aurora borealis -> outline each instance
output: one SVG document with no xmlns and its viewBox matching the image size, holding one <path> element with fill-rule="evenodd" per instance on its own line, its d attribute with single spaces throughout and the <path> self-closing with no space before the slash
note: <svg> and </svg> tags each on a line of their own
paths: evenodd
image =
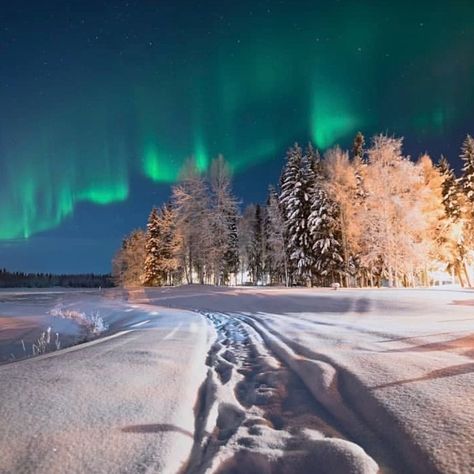
<svg viewBox="0 0 474 474">
<path fill-rule="evenodd" d="M 406 136 L 406 151 L 414 156 L 427 150 L 436 158 L 441 151 L 453 160 L 465 133 L 474 133 L 474 6 L 471 1 L 436 2 L 334 1 L 250 1 L 230 2 L 57 0 L 41 2 L 21 0 L 2 5 L 0 40 L 0 267 L 37 271 L 109 271 L 110 258 L 124 233 L 143 224 L 151 206 L 167 198 L 169 184 L 175 182 L 185 158 L 193 156 L 203 172 L 212 158 L 221 152 L 231 164 L 236 176 L 236 191 L 246 200 L 263 199 L 267 185 L 278 178 L 285 149 L 295 141 L 313 141 L 323 150 L 337 143 L 347 147 L 358 129 L 368 136 L 379 131 Z"/>
</svg>

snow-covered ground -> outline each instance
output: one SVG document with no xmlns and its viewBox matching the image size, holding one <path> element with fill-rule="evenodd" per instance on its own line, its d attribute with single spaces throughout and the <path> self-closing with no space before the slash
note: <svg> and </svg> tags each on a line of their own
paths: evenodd
<svg viewBox="0 0 474 474">
<path fill-rule="evenodd" d="M 246 288 L 219 288 L 193 286 L 178 288 L 55 294 L 34 303 L 36 296 L 23 291 L 19 301 L 9 292 L 0 293 L 0 321 L 22 321 L 7 338 L 11 348 L 25 335 L 23 322 L 33 321 L 36 306 L 35 330 L 53 324 L 68 324 L 80 332 L 73 322 L 45 314 L 58 304 L 86 313 L 99 311 L 109 327 L 104 338 L 64 350 L 0 367 L 0 472 L 168 472 L 271 473 L 474 472 L 474 292 L 461 290 L 349 290 Z"/>
<path fill-rule="evenodd" d="M 95 305 L 116 329 L 112 334 L 83 344 L 0 367 L 0 473 L 33 473 L 177 472 L 187 460 L 192 449 L 195 420 L 194 411 L 196 396 L 206 375 L 204 363 L 210 342 L 208 326 L 202 317 L 190 312 L 127 304 L 94 294 L 82 294 L 81 299 L 68 302 L 82 312 Z M 45 323 L 52 323 L 48 316 Z"/>
</svg>

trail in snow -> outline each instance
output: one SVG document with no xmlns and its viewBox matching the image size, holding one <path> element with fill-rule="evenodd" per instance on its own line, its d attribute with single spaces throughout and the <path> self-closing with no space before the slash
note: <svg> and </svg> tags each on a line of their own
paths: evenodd
<svg viewBox="0 0 474 474">
<path fill-rule="evenodd" d="M 302 373 L 269 342 L 248 318 L 241 314 L 203 313 L 217 332 L 217 338 L 207 357 L 208 375 L 202 387 L 196 412 L 195 441 L 186 472 L 192 474 L 209 472 L 222 473 L 287 473 L 291 472 L 346 473 L 373 473 L 394 471 L 395 463 L 373 435 L 344 405 L 335 392 L 333 372 L 329 366 L 319 365 L 316 370 L 304 369 L 310 377 L 301 377 Z M 353 440 L 359 438 L 370 446 L 380 465 L 370 456 Z"/>
</svg>

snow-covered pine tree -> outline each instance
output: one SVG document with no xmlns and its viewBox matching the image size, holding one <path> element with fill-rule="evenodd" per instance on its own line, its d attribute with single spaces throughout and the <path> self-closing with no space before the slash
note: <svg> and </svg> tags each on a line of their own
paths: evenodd
<svg viewBox="0 0 474 474">
<path fill-rule="evenodd" d="M 243 284 L 248 283 L 249 280 L 245 277 L 250 276 L 249 267 L 249 262 L 250 258 L 249 255 L 251 248 L 250 242 L 251 242 L 253 233 L 255 217 L 255 205 L 251 204 L 244 208 L 241 218 L 238 220 L 237 227 L 238 235 L 239 257 L 240 279 L 240 283 Z"/>
<path fill-rule="evenodd" d="M 313 277 L 320 283 L 327 285 L 339 280 L 341 274 L 344 270 L 343 248 L 342 250 L 339 209 L 337 203 L 330 198 L 324 184 L 323 174 L 320 174 L 314 177 L 314 191 L 311 203 L 311 212 L 308 219 L 308 226 L 311 237 L 314 260 L 314 273 Z"/>
<path fill-rule="evenodd" d="M 464 162 L 460 183 L 468 202 L 469 208 L 469 212 L 471 219 L 474 215 L 474 139 L 468 134 L 462 145 L 460 157 Z"/>
<path fill-rule="evenodd" d="M 307 160 L 308 165 L 310 173 L 314 176 L 318 176 L 322 172 L 323 164 L 319 150 L 313 146 L 312 142 L 309 142 L 303 155 L 304 159 Z M 309 178 L 312 179 L 312 177 Z"/>
<path fill-rule="evenodd" d="M 308 219 L 311 213 L 311 204 L 314 191 L 314 169 L 319 166 L 316 160 L 303 154 L 302 149 L 296 144 L 287 151 L 287 161 L 282 174 L 280 184 L 281 191 L 280 198 L 281 207 L 284 215 L 287 247 L 293 280 L 306 285 L 311 284 L 314 259 L 312 237 L 308 225 Z"/>
<path fill-rule="evenodd" d="M 354 159 L 358 158 L 362 161 L 364 160 L 365 152 L 365 138 L 363 134 L 359 131 L 356 135 L 353 142 L 352 151 L 352 158 Z"/>
<path fill-rule="evenodd" d="M 355 136 L 352 148 L 352 160 L 356 182 L 355 197 L 356 200 L 359 205 L 362 205 L 365 198 L 366 198 L 367 192 L 364 185 L 364 169 L 366 165 L 365 154 L 365 138 L 363 134 L 359 131 Z"/>
<path fill-rule="evenodd" d="M 254 285 L 256 285 L 262 281 L 263 275 L 264 256 L 263 241 L 263 220 L 261 208 L 258 203 L 255 207 L 255 212 L 253 222 L 250 230 L 251 234 L 249 239 L 247 252 L 248 256 L 248 270 Z"/>
<path fill-rule="evenodd" d="M 114 257 L 112 267 L 112 271 L 113 277 L 116 283 L 123 286 L 135 286 L 144 284 L 144 265 L 146 253 L 145 249 L 146 235 L 142 229 L 138 229 L 133 231 L 123 239 L 121 248 Z"/>
<path fill-rule="evenodd" d="M 464 227 L 464 236 L 466 245 L 472 248 L 474 245 L 474 139 L 468 134 L 462 145 L 460 157 L 464 162 L 460 183 L 465 197 L 464 201 L 465 205 L 463 210 L 465 226 Z M 466 273 L 467 280 L 469 280 L 468 274 Z M 471 286 L 470 281 L 467 285 Z"/>
<path fill-rule="evenodd" d="M 160 242 L 160 231 L 158 209 L 154 206 L 148 218 L 147 229 L 145 239 L 145 251 L 146 253 L 144 265 L 144 284 L 147 286 L 154 286 L 159 284 L 160 274 L 159 254 Z"/>
<path fill-rule="evenodd" d="M 228 283 L 230 275 L 238 275 L 240 258 L 239 253 L 239 248 L 238 229 L 237 225 L 239 216 L 237 206 L 229 208 L 227 215 L 228 231 L 226 249 L 224 255 L 223 278 L 223 283 Z"/>
<path fill-rule="evenodd" d="M 297 247 L 294 235 L 295 230 L 297 226 L 297 222 L 300 218 L 299 213 L 299 205 L 301 198 L 301 194 L 297 185 L 301 167 L 302 155 L 302 150 L 297 143 L 294 146 L 288 149 L 286 156 L 286 162 L 280 178 L 280 190 L 279 201 L 282 212 L 285 225 L 284 229 L 287 255 L 288 255 L 289 273 L 291 281 L 297 280 L 296 275 L 296 264 L 293 256 Z"/>
<path fill-rule="evenodd" d="M 462 205 L 460 193 L 460 187 L 455 175 L 454 171 L 451 167 L 447 159 L 442 155 L 438 164 L 438 168 L 442 178 L 442 199 L 446 215 L 454 221 L 456 221 L 460 219 L 462 215 Z"/>
<path fill-rule="evenodd" d="M 158 279 L 159 284 L 172 284 L 177 274 L 179 269 L 177 256 L 180 244 L 179 238 L 176 233 L 175 213 L 170 202 L 162 206 L 158 214 L 159 242 L 157 253 Z"/>
<path fill-rule="evenodd" d="M 441 252 L 441 256 L 440 260 L 446 262 L 448 270 L 453 271 L 462 286 L 470 285 L 469 277 L 466 266 L 467 262 L 468 252 L 465 236 L 469 231 L 469 226 L 464 218 L 463 211 L 465 207 L 463 202 L 466 198 L 462 190 L 460 183 L 446 158 L 442 156 L 438 164 L 438 168 L 442 181 L 441 187 L 443 208 L 444 208 L 445 217 L 442 230 L 438 236 Z"/>
<path fill-rule="evenodd" d="M 308 161 L 311 170 L 315 176 L 322 172 L 322 163 L 321 156 L 318 149 L 313 147 L 312 143 L 310 141 L 306 148 L 304 155 Z"/>
</svg>

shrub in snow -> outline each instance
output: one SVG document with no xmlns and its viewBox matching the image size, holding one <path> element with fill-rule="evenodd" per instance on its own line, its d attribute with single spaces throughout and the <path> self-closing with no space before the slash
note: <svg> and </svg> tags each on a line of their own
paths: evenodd
<svg viewBox="0 0 474 474">
<path fill-rule="evenodd" d="M 48 313 L 53 316 L 71 320 L 75 322 L 90 334 L 95 336 L 100 334 L 108 329 L 108 326 L 100 315 L 100 314 L 97 310 L 89 315 L 83 312 L 64 308 L 59 304 Z"/>
<path fill-rule="evenodd" d="M 59 350 L 61 345 L 59 338 L 59 333 L 55 333 L 55 337 L 53 341 L 52 336 L 52 328 L 48 327 L 46 331 L 42 332 L 39 338 L 32 345 L 32 353 L 34 356 L 44 354 L 51 351 L 55 350 Z M 26 353 L 25 345 L 22 339 L 23 348 Z"/>
<path fill-rule="evenodd" d="M 89 316 L 90 328 L 91 333 L 97 335 L 107 330 L 108 329 L 108 325 L 106 324 L 98 311 L 95 311 Z"/>
</svg>

